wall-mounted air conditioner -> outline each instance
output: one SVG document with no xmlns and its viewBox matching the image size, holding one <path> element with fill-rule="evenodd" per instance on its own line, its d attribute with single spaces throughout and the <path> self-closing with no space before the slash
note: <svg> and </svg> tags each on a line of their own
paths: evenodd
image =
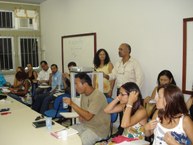
<svg viewBox="0 0 193 145">
<path fill-rule="evenodd" d="M 34 29 L 33 23 L 33 19 L 31 18 L 15 18 L 17 19 L 16 22 L 16 28 L 19 29 Z"/>
</svg>

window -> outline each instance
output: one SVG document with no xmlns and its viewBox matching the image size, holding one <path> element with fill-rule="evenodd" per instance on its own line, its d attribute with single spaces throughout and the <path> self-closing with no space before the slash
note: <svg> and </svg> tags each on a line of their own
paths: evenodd
<svg viewBox="0 0 193 145">
<path fill-rule="evenodd" d="M 0 57 L 0 70 L 1 70 L 6 74 L 12 74 L 17 67 L 17 66 L 21 66 L 26 67 L 27 63 L 31 63 L 35 69 L 39 66 L 39 62 L 41 59 L 41 50 L 40 45 L 41 35 L 39 27 L 39 18 L 40 6 L 31 5 L 23 4 L 22 5 L 18 4 L 13 4 L 15 5 L 9 4 L 1 5 L 1 1 L 0 4 Z"/>
<path fill-rule="evenodd" d="M 38 67 L 39 63 L 39 52 L 37 51 L 39 51 L 38 47 L 39 49 L 38 45 L 39 47 L 38 42 L 38 38 L 20 38 L 20 47 L 21 61 L 21 65 L 22 67 L 26 67 L 28 63 L 30 63 L 34 66 L 32 67 Z"/>
<path fill-rule="evenodd" d="M 13 65 L 12 50 L 12 38 L 0 38 L 0 69 L 3 70 L 8 70 L 13 69 Z"/>
<path fill-rule="evenodd" d="M 0 10 L 0 28 L 13 28 L 13 12 L 9 11 L 4 11 Z"/>
</svg>

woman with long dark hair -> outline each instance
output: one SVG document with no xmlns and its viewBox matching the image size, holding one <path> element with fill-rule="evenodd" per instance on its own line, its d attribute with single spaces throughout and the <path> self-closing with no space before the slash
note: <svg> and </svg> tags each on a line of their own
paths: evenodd
<svg viewBox="0 0 193 145">
<path fill-rule="evenodd" d="M 176 85 L 176 83 L 172 73 L 168 70 L 163 70 L 158 74 L 157 81 L 158 86 L 155 87 L 153 91 L 151 96 L 149 96 L 144 99 L 144 103 L 143 103 L 145 108 L 146 108 L 148 116 L 149 117 L 151 118 L 156 108 L 155 101 L 156 96 L 158 96 L 157 89 L 159 86 L 167 84 L 171 84 Z"/>
<path fill-rule="evenodd" d="M 98 72 L 103 72 L 104 74 L 108 74 L 112 72 L 113 66 L 110 60 L 110 58 L 106 50 L 104 49 L 99 49 L 96 53 L 94 57 L 93 63 L 94 63 L 95 70 Z M 112 93 L 114 85 L 114 80 L 112 80 L 110 81 L 105 78 L 103 80 L 103 93 L 104 93 L 106 97 L 111 97 L 112 95 Z M 97 77 L 95 77 L 94 82 L 95 82 L 94 85 L 95 88 L 98 88 Z"/>
<path fill-rule="evenodd" d="M 133 138 L 144 139 L 143 126 L 144 125 L 146 124 L 147 120 L 147 114 L 145 109 L 142 105 L 142 96 L 139 88 L 136 84 L 132 82 L 128 82 L 121 86 L 119 95 L 109 104 L 108 105 L 104 110 L 107 113 L 112 113 L 119 112 L 123 111 L 123 116 L 121 124 L 121 127 L 124 128 L 123 136 L 125 136 L 129 138 Z"/>
<path fill-rule="evenodd" d="M 8 95 L 13 98 L 25 104 L 30 105 L 31 105 L 32 101 L 31 103 L 31 81 L 27 78 L 27 74 L 24 72 L 18 71 L 15 76 L 20 85 L 18 88 L 10 88 L 10 93 Z"/>
</svg>

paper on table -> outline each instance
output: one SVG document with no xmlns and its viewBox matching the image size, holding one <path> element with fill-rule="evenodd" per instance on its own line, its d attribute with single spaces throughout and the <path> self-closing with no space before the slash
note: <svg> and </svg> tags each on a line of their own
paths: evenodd
<svg viewBox="0 0 193 145">
<path fill-rule="evenodd" d="M 64 113 L 60 113 L 60 115 L 66 118 L 77 118 L 79 115 L 75 112 L 62 112 Z"/>
<path fill-rule="evenodd" d="M 13 102 L 11 101 L 2 99 L 1 101 L 0 99 L 0 105 L 3 104 L 1 105 L 7 104 L 11 104 Z"/>
<path fill-rule="evenodd" d="M 129 142 L 125 141 L 121 143 L 115 145 L 149 145 L 150 143 L 146 141 L 142 140 L 135 140 L 137 141 L 133 141 Z"/>
<path fill-rule="evenodd" d="M 78 131 L 72 128 L 68 128 L 70 129 L 63 129 L 55 132 L 51 132 L 50 134 L 59 139 L 60 137 L 61 139 L 61 132 L 65 130 L 67 131 L 67 136 L 70 136 L 78 133 Z"/>
</svg>

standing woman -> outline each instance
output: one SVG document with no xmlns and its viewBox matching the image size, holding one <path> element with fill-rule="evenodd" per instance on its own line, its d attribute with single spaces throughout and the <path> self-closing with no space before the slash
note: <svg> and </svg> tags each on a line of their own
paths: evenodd
<svg viewBox="0 0 193 145">
<path fill-rule="evenodd" d="M 96 54 L 95 54 L 93 63 L 94 63 L 95 70 L 98 72 L 102 72 L 106 74 L 107 75 L 111 73 L 113 68 L 113 64 L 110 62 L 110 58 L 106 50 L 104 49 L 99 49 Z M 114 82 L 116 81 L 112 80 L 110 81 L 105 78 L 103 80 L 103 93 L 104 93 L 106 97 L 111 97 L 112 95 L 113 88 L 114 86 Z M 98 88 L 97 77 L 93 80 L 95 80 L 94 87 L 97 88 Z"/>
</svg>

